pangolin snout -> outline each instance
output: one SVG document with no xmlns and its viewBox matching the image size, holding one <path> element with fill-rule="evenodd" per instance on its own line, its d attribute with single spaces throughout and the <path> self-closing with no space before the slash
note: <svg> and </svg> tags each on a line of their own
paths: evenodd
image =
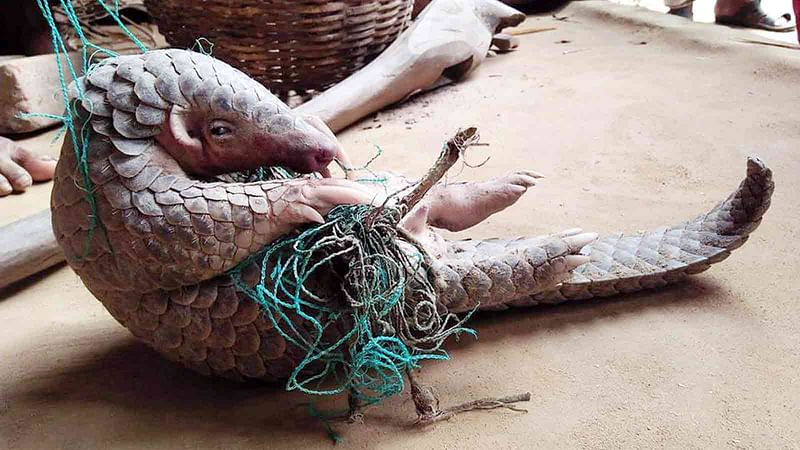
<svg viewBox="0 0 800 450">
<path fill-rule="evenodd" d="M 256 135 L 255 144 L 262 165 L 281 166 L 299 173 L 308 173 L 319 172 L 328 167 L 333 160 L 340 154 L 341 149 L 333 133 L 320 128 L 305 118 L 295 117 L 290 120 L 291 129 L 277 134 L 271 129 L 260 132 Z"/>
<path fill-rule="evenodd" d="M 336 157 L 339 151 L 338 144 L 320 132 L 318 136 L 308 135 L 296 138 L 288 150 L 285 154 L 286 159 L 285 164 L 289 169 L 301 173 L 307 173 L 318 172 L 326 168 Z"/>
</svg>

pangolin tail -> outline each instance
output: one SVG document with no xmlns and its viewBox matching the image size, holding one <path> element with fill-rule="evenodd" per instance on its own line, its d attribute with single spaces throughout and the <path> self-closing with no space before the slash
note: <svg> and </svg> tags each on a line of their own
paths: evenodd
<svg viewBox="0 0 800 450">
<path fill-rule="evenodd" d="M 570 300 L 584 300 L 660 287 L 701 272 L 728 257 L 732 251 L 743 245 L 761 222 L 762 217 L 769 207 L 774 187 L 771 170 L 758 158 L 750 157 L 747 162 L 747 175 L 736 191 L 709 212 L 673 227 L 661 227 L 640 234 L 606 236 L 583 248 L 580 253 L 588 257 L 589 261 L 570 272 L 561 283 L 554 283 L 553 274 L 564 268 L 564 259 L 570 252 L 557 236 L 528 239 L 454 242 L 439 271 L 444 282 L 440 291 L 443 304 L 455 312 L 463 312 L 478 306 L 482 309 L 503 309 L 507 307 L 558 303 Z"/>
</svg>

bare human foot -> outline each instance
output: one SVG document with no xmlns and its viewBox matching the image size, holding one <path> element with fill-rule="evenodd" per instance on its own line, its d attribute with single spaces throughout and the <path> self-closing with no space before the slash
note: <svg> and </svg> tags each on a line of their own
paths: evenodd
<svg viewBox="0 0 800 450">
<path fill-rule="evenodd" d="M 0 136 L 0 196 L 5 196 L 13 192 L 23 192 L 35 182 L 52 180 L 56 164 L 56 160 L 47 156 L 38 155 L 17 145 L 14 141 Z"/>
</svg>

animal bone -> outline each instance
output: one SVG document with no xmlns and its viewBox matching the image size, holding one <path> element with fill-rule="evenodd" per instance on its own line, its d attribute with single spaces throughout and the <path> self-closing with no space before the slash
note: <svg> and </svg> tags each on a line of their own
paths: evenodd
<svg viewBox="0 0 800 450">
<path fill-rule="evenodd" d="M 183 134 L 179 120 L 198 120 L 213 128 L 221 115 L 226 122 L 256 138 L 253 152 L 265 150 L 257 145 L 280 142 L 280 133 L 294 133 L 317 146 L 295 147 L 297 151 L 314 151 L 326 144 L 324 135 L 239 71 L 209 57 L 178 49 L 108 60 L 81 81 L 87 99 L 76 106 L 83 121 L 92 110 L 87 164 L 102 225 L 85 248 L 90 211 L 70 141 L 65 142 L 57 169 L 52 200 L 54 231 L 68 262 L 90 290 L 122 325 L 161 353 L 200 372 L 234 379 L 255 378 L 274 380 L 286 378 L 301 358 L 264 317 L 256 303 L 237 292 L 225 271 L 301 223 L 316 220 L 335 204 L 369 200 L 359 186 L 342 180 L 316 181 L 304 178 L 287 181 L 249 182 L 204 181 L 192 171 L 199 167 L 205 176 L 242 168 L 239 162 L 214 155 L 214 165 L 205 162 L 214 135 Z M 632 236 L 611 235 L 583 248 L 593 236 L 572 231 L 542 237 L 505 240 L 444 241 L 428 225 L 436 204 L 421 202 L 405 225 L 411 233 L 422 237 L 431 254 L 440 254 L 431 267 L 444 282 L 438 287 L 439 303 L 451 311 L 490 310 L 610 295 L 661 286 L 704 270 L 744 243 L 768 208 L 773 188 L 770 170 L 758 159 L 749 159 L 746 179 L 728 199 L 694 220 Z M 461 206 L 466 213 L 484 212 L 484 216 L 515 201 L 532 180 L 514 175 L 491 182 L 494 190 L 514 195 L 476 197 Z M 461 193 L 438 187 L 443 198 L 461 198 Z M 307 160 L 286 154 L 289 160 L 308 169 Z M 254 164 L 274 156 L 260 155 L 249 161 Z"/>
<path fill-rule="evenodd" d="M 302 114 L 318 116 L 334 131 L 339 131 L 363 117 L 414 94 L 431 88 L 443 77 L 452 80 L 461 79 L 483 61 L 491 45 L 493 36 L 503 28 L 520 24 L 525 20 L 525 15 L 495 0 L 434 0 L 418 17 L 411 27 L 370 64 L 315 98 L 297 108 Z"/>
</svg>

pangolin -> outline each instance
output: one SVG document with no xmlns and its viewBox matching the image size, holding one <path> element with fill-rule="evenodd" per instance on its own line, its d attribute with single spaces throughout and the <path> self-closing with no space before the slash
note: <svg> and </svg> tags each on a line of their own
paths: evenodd
<svg viewBox="0 0 800 450">
<path fill-rule="evenodd" d="M 281 165 L 300 173 L 324 172 L 333 159 L 343 156 L 333 135 L 314 119 L 299 116 L 257 82 L 232 67 L 204 54 L 172 49 L 107 59 L 71 86 L 77 123 L 84 124 L 88 173 L 81 171 L 70 139 L 65 142 L 57 168 L 51 202 L 54 232 L 69 264 L 118 322 L 157 351 L 199 372 L 235 379 L 284 380 L 302 357 L 265 319 L 258 305 L 238 292 L 227 272 L 266 245 L 303 224 L 318 221 L 337 204 L 371 202 L 370 195 L 362 184 L 346 180 L 305 176 L 281 181 L 240 182 L 219 176 L 263 166 Z M 769 206 L 773 187 L 771 172 L 758 158 L 748 159 L 746 177 L 735 192 L 709 212 L 681 224 L 632 235 L 612 235 L 595 240 L 593 234 L 570 232 L 534 238 L 446 241 L 434 234 L 427 224 L 461 230 L 516 200 L 537 175 L 523 171 L 488 183 L 488 193 L 462 204 L 465 220 L 449 223 L 435 201 L 448 197 L 468 199 L 456 189 L 470 189 L 469 185 L 441 188 L 405 225 L 429 236 L 434 270 L 443 282 L 438 284 L 438 301 L 451 312 L 462 313 L 477 307 L 486 310 L 595 298 L 662 286 L 705 270 L 745 242 Z M 100 226 L 93 227 L 86 189 L 93 195 Z"/>
</svg>

